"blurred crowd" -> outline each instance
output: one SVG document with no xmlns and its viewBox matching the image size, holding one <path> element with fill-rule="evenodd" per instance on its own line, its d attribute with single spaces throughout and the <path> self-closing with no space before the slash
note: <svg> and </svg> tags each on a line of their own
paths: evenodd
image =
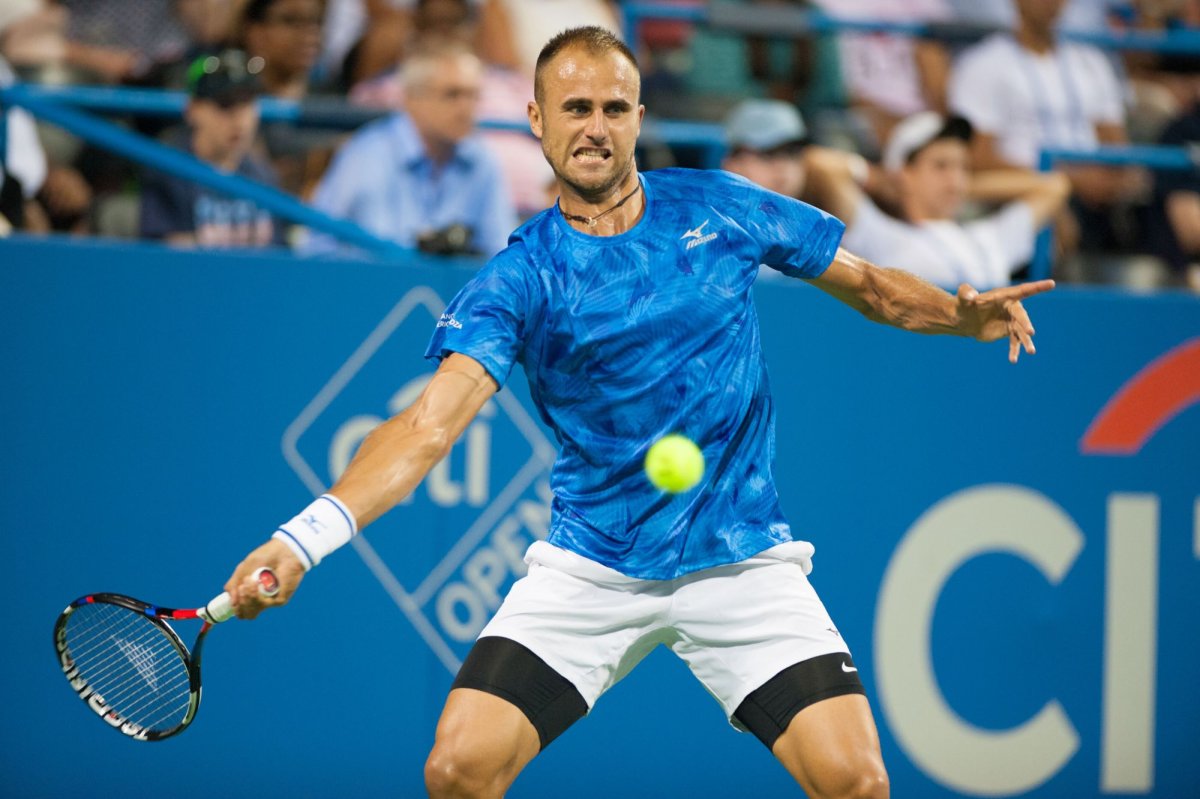
<svg viewBox="0 0 1200 799">
<path fill-rule="evenodd" d="M 728 149 L 721 167 L 824 208 L 847 222 L 846 247 L 880 263 L 908 268 L 945 286 L 968 279 L 983 288 L 1022 277 L 1034 256 L 1037 230 L 1053 228 L 1055 276 L 1067 280 L 1200 289 L 1200 172 L 1070 162 L 1040 173 L 1039 152 L 1135 143 L 1200 148 L 1200 49 L 1168 55 L 1097 48 L 1059 32 L 1200 31 L 1200 0 L 750 0 L 722 4 L 724 18 L 772 20 L 791 9 L 808 7 L 842 19 L 926 24 L 922 36 L 888 32 L 744 33 L 765 28 L 674 20 L 644 20 L 634 45 L 644 68 L 643 97 L 649 117 L 721 124 Z M 227 173 L 270 185 L 393 242 L 432 253 L 489 255 L 502 248 L 512 227 L 554 202 L 552 176 L 535 139 L 522 131 L 537 53 L 562 28 L 593 23 L 621 33 L 623 9 L 610 0 L 0 0 L 0 84 L 103 85 L 181 90 L 189 97 L 182 118 L 136 116 L 115 121 Z M 285 223 L 253 203 L 138 165 L 10 107 L 0 185 L 0 229 L 155 239 L 180 247 L 289 247 L 309 254 L 337 251 L 339 242 Z M 702 165 L 696 149 L 646 141 L 639 154 L 643 168 Z M 262 98 L 300 101 L 326 124 L 262 119 Z M 513 129 L 479 128 L 480 119 L 513 123 Z"/>
</svg>

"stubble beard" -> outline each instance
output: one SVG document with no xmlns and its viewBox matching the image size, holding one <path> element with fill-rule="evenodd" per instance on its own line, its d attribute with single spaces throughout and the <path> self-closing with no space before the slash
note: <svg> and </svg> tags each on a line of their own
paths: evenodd
<svg viewBox="0 0 1200 799">
<path fill-rule="evenodd" d="M 610 178 L 598 186 L 587 186 L 573 180 L 547 157 L 558 182 L 568 187 L 583 200 L 590 203 L 600 203 L 610 196 L 614 188 L 622 185 L 632 172 L 633 164 L 633 158 L 632 153 L 626 163 L 617 169 Z"/>
</svg>

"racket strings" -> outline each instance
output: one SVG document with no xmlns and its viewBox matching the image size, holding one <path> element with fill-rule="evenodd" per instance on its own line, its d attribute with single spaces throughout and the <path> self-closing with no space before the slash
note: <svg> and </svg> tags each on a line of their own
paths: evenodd
<svg viewBox="0 0 1200 799">
<path fill-rule="evenodd" d="M 133 610 L 103 603 L 80 606 L 73 612 L 66 626 L 66 643 L 80 675 L 111 710 L 124 719 L 152 730 L 173 727 L 182 722 L 191 703 L 189 674 L 185 661 L 166 632 L 146 616 Z"/>
</svg>

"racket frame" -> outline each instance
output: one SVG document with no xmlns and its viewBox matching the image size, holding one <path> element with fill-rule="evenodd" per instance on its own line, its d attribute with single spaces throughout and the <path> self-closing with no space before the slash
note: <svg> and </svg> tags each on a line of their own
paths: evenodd
<svg viewBox="0 0 1200 799">
<path fill-rule="evenodd" d="M 124 595 L 111 593 L 96 593 L 83 596 L 70 603 L 59 616 L 54 627 L 54 643 L 64 675 L 79 698 L 106 723 L 136 741 L 157 741 L 169 738 L 183 731 L 194 720 L 201 698 L 200 657 L 204 640 L 213 623 L 203 617 L 200 609 L 175 609 L 156 606 Z M 134 722 L 127 720 L 106 704 L 104 698 L 94 690 L 80 674 L 66 640 L 66 627 L 71 616 L 78 608 L 93 604 L 108 604 L 142 615 L 159 629 L 182 659 L 188 674 L 189 686 L 189 703 L 181 722 L 168 730 L 148 730 Z M 166 620 L 185 620 L 198 618 L 204 620 L 191 652 Z"/>
</svg>

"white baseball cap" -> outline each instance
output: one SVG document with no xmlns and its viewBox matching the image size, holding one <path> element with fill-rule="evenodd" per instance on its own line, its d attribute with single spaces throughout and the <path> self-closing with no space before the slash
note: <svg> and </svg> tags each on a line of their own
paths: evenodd
<svg viewBox="0 0 1200 799">
<path fill-rule="evenodd" d="M 747 99 L 738 104 L 726 119 L 725 126 L 727 145 L 732 150 L 743 148 L 759 151 L 767 151 L 789 144 L 806 142 L 807 132 L 802 116 L 794 105 L 785 101 L 766 99 Z"/>
<path fill-rule="evenodd" d="M 933 142 L 941 139 L 954 138 L 970 143 L 973 133 L 972 125 L 964 118 L 955 116 L 947 117 L 933 111 L 924 111 L 909 116 L 894 128 L 884 149 L 882 161 L 884 168 L 890 171 L 897 171 L 907 164 L 916 154 Z"/>
</svg>

